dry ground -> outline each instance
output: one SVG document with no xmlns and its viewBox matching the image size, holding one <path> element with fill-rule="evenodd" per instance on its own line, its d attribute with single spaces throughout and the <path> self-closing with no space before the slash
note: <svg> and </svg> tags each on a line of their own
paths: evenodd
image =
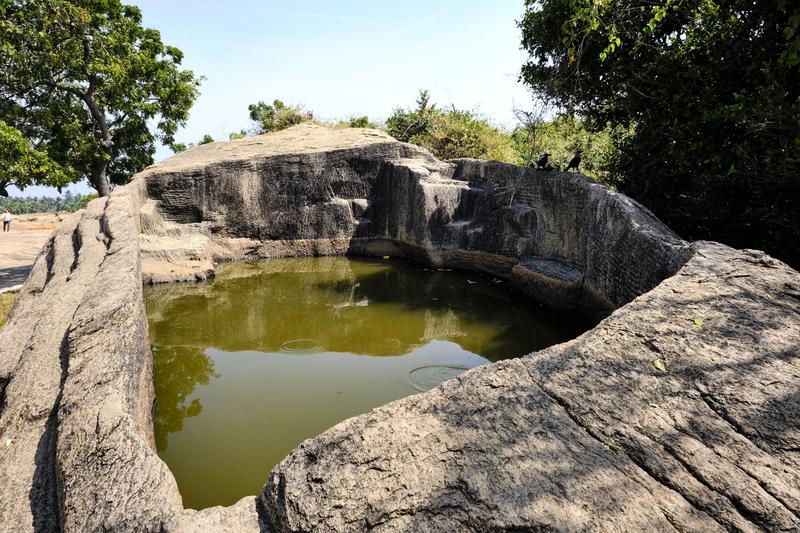
<svg viewBox="0 0 800 533">
<path fill-rule="evenodd" d="M 19 285 L 25 281 L 34 261 L 43 245 L 54 229 L 69 214 L 43 213 L 19 215 L 14 216 L 10 232 L 0 232 L 0 290 Z"/>
</svg>

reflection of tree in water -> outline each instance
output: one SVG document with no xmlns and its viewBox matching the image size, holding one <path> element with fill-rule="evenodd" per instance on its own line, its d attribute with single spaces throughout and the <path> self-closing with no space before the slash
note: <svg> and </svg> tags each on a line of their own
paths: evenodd
<svg viewBox="0 0 800 533">
<path fill-rule="evenodd" d="M 459 318 L 452 309 L 448 309 L 443 313 L 434 314 L 430 309 L 425 309 L 425 331 L 422 340 L 427 342 L 433 340 L 449 340 L 467 336 L 467 333 L 461 328 Z"/>
<path fill-rule="evenodd" d="M 214 368 L 214 363 L 204 352 L 202 348 L 185 346 L 153 347 L 155 372 L 154 377 L 155 396 L 158 400 L 156 406 L 154 419 L 155 439 L 158 452 L 167 450 L 169 434 L 182 430 L 184 418 L 198 416 L 202 410 L 199 400 L 195 399 L 187 404 L 186 400 L 193 392 L 198 384 L 208 384 L 211 377 L 219 377 Z"/>
<path fill-rule="evenodd" d="M 439 272 L 400 261 L 328 257 L 227 263 L 220 265 L 215 279 L 197 284 L 156 286 L 144 290 L 152 343 L 157 346 L 186 345 L 215 348 L 228 352 L 251 350 L 270 352 L 281 350 L 285 342 L 300 339 L 312 339 L 328 351 L 373 355 L 402 355 L 432 340 L 452 340 L 467 350 L 492 360 L 521 355 L 573 337 L 583 331 L 583 327 L 571 318 L 532 306 L 524 296 L 478 275 L 458 272 Z"/>
</svg>

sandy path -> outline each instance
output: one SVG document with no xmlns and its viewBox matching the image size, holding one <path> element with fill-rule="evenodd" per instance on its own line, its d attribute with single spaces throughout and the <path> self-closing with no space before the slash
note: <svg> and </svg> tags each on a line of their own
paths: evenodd
<svg viewBox="0 0 800 533">
<path fill-rule="evenodd" d="M 42 247 L 54 229 L 67 215 L 50 213 L 38 213 L 36 214 L 18 215 L 13 218 L 10 232 L 0 232 L 0 290 L 7 289 L 24 283 L 32 266 Z"/>
</svg>

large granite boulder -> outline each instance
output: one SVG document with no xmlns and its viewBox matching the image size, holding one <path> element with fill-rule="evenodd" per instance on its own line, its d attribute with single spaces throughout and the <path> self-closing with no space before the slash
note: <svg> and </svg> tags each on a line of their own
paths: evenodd
<svg viewBox="0 0 800 533">
<path fill-rule="evenodd" d="M 540 173 L 500 163 L 471 160 L 440 162 L 425 151 L 372 130 L 333 130 L 306 125 L 274 134 L 200 146 L 147 169 L 107 199 L 98 199 L 63 224 L 45 245 L 0 337 L 0 530 L 132 531 L 529 530 L 798 530 L 800 520 L 800 274 L 760 252 L 734 250 L 712 242 L 685 243 L 638 204 L 578 174 Z M 540 302 L 585 314 L 600 323 L 580 338 L 522 358 L 475 369 L 428 392 L 397 401 L 340 424 L 301 445 L 266 477 L 263 492 L 224 509 L 184 510 L 173 476 L 154 451 L 152 419 L 152 364 L 140 283 L 202 279 L 213 274 L 216 261 L 245 258 L 348 253 L 402 256 L 427 263 L 486 272 L 508 281 Z"/>
</svg>

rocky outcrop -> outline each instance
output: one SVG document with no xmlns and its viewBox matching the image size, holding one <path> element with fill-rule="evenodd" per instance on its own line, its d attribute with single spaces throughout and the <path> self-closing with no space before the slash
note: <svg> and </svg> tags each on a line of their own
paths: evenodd
<svg viewBox="0 0 800 533">
<path fill-rule="evenodd" d="M 163 162 L 65 222 L 45 245 L 0 337 L 0 530 L 274 531 L 347 530 L 795 530 L 800 526 L 800 274 L 759 252 L 737 251 L 715 243 L 684 243 L 640 205 L 577 174 L 545 174 L 498 163 L 469 160 L 438 162 L 425 151 L 370 130 L 329 130 L 304 125 L 276 134 L 202 146 Z M 152 433 L 152 367 L 140 282 L 200 279 L 213 273 L 215 261 L 237 258 L 346 253 L 401 255 L 432 264 L 479 270 L 511 281 L 534 298 L 604 320 L 578 339 L 522 358 L 475 369 L 428 392 L 396 402 L 344 422 L 298 447 L 269 475 L 263 493 L 226 508 L 184 510 L 173 476 L 155 452 Z"/>
<path fill-rule="evenodd" d="M 598 319 L 673 274 L 691 256 L 689 246 L 637 203 L 581 175 L 545 173 L 494 162 L 464 160 L 442 163 L 418 147 L 398 142 L 381 133 L 368 130 L 331 130 L 306 124 L 268 137 L 255 137 L 228 143 L 212 143 L 175 157 L 142 173 L 137 180 L 144 276 L 150 282 L 201 279 L 213 273 L 213 263 L 218 260 L 299 255 L 361 254 L 406 256 L 438 266 L 449 266 L 485 272 L 511 281 L 533 297 L 559 309 L 578 310 Z"/>
<path fill-rule="evenodd" d="M 129 192 L 123 188 L 107 199 L 93 200 L 87 209 L 66 221 L 47 242 L 17 300 L 9 322 L 0 332 L 0 531 L 90 531 L 107 530 L 158 531 L 168 523 L 174 531 L 210 529 L 224 517 L 229 531 L 259 530 L 254 498 L 247 498 L 232 508 L 184 511 L 174 477 L 155 451 L 152 420 L 152 365 L 142 291 L 137 232 Z"/>
<path fill-rule="evenodd" d="M 800 403 L 798 399 L 800 376 L 800 274 L 760 253 L 734 250 L 714 243 L 696 243 L 694 256 L 678 274 L 624 307 L 578 339 L 522 358 L 474 369 L 428 393 L 403 399 L 341 424 L 300 446 L 273 471 L 260 501 L 275 531 L 377 530 L 382 531 L 584 530 L 623 531 L 787 531 L 800 529 Z"/>
</svg>

